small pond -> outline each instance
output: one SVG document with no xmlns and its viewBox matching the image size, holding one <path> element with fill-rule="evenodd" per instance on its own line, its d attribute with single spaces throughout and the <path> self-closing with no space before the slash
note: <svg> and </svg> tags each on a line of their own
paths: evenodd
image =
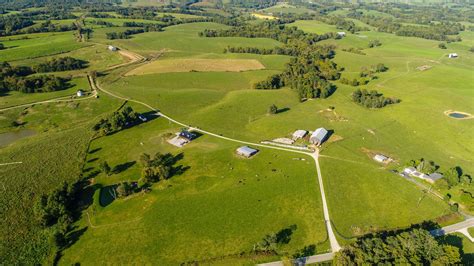
<svg viewBox="0 0 474 266">
<path fill-rule="evenodd" d="M 35 135 L 37 133 L 33 130 L 28 129 L 24 129 L 22 130 L 17 131 L 2 133 L 0 133 L 0 147 L 4 147 L 11 144 L 16 141 L 23 138 Z"/>
<path fill-rule="evenodd" d="M 454 112 L 450 113 L 447 115 L 453 118 L 465 118 L 469 116 L 469 115 L 461 113 Z"/>
</svg>

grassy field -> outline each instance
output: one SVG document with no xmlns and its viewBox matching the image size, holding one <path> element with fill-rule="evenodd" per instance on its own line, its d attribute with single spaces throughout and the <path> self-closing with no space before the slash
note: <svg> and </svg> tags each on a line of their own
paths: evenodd
<svg viewBox="0 0 474 266">
<path fill-rule="evenodd" d="M 271 7 L 260 10 L 261 11 L 267 13 L 271 13 L 276 16 L 278 16 L 278 14 L 299 14 L 310 13 L 314 13 L 315 11 L 308 9 L 304 7 L 297 7 L 286 3 L 282 3 Z"/>
<path fill-rule="evenodd" d="M 317 244 L 317 250 L 322 253 L 328 248 L 322 212 L 313 163 L 309 161 L 294 161 L 295 155 L 264 150 L 250 160 L 237 157 L 233 151 L 240 145 L 203 136 L 179 150 L 165 142 L 165 135 L 180 130 L 162 119 L 157 119 L 134 128 L 93 141 L 90 149 L 98 151 L 88 155 L 88 172 L 96 170 L 100 161 L 107 160 L 111 166 L 131 164 L 126 170 L 108 177 L 102 174 L 95 177 L 96 187 L 105 187 L 121 181 L 137 180 L 140 175 L 140 166 L 136 163 L 141 153 L 169 152 L 184 155 L 178 164 L 188 168 L 183 174 L 153 186 L 152 193 L 140 194 L 124 200 L 117 200 L 104 207 L 99 203 L 100 190 L 96 189 L 94 205 L 88 210 L 90 221 L 83 219 L 79 228 L 87 227 L 86 231 L 75 246 L 65 252 L 59 264 L 69 264 L 79 261 L 88 264 L 98 260 L 105 252 L 110 256 L 109 263 L 150 263 L 158 261 L 163 265 L 170 265 L 193 260 L 202 260 L 249 251 L 265 234 L 279 231 L 293 224 L 297 226 L 288 245 L 282 245 L 281 251 L 290 254 L 306 245 Z M 122 150 L 127 150 L 127 156 L 122 156 Z M 111 235 L 110 230 L 117 232 Z"/>
<path fill-rule="evenodd" d="M 239 72 L 253 70 L 258 70 L 266 68 L 258 60 L 252 59 L 174 59 L 170 60 L 160 60 L 138 67 L 127 73 L 127 75 L 141 75 L 159 73 L 190 72 Z"/>
<path fill-rule="evenodd" d="M 0 41 L 8 49 L 0 50 L 0 56 L 1 60 L 10 62 L 12 61 L 28 59 L 51 55 L 64 53 L 72 51 L 76 49 L 90 45 L 85 43 L 80 43 L 75 40 L 72 32 L 65 32 L 61 33 L 48 33 L 28 34 L 17 36 L 0 37 Z"/>
</svg>

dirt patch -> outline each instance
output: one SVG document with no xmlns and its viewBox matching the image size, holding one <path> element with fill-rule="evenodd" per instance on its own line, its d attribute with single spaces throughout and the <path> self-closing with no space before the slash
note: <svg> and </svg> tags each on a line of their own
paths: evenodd
<svg viewBox="0 0 474 266">
<path fill-rule="evenodd" d="M 157 60 L 141 66 L 128 72 L 125 76 L 136 75 L 141 75 L 157 73 L 189 72 L 238 72 L 250 70 L 256 70 L 265 69 L 264 65 L 257 60 L 253 59 L 171 59 L 167 60 Z"/>
<path fill-rule="evenodd" d="M 337 114 L 335 110 L 331 109 L 324 109 L 317 112 L 319 113 L 324 117 L 330 121 L 332 122 L 347 121 L 348 121 L 348 119 L 344 117 Z"/>
<path fill-rule="evenodd" d="M 331 143 L 343 140 L 344 138 L 341 136 L 334 134 L 332 134 L 327 141 L 329 143 Z"/>
<path fill-rule="evenodd" d="M 416 69 L 420 71 L 423 71 L 428 70 L 432 68 L 432 66 L 428 65 L 421 65 L 423 66 L 418 66 Z"/>
</svg>

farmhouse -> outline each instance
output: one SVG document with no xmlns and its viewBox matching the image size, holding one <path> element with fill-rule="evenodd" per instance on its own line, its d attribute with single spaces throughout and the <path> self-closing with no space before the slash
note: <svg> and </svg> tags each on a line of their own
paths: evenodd
<svg viewBox="0 0 474 266">
<path fill-rule="evenodd" d="M 254 155 L 258 152 L 258 150 L 251 148 L 247 146 L 242 146 L 237 149 L 236 152 L 238 155 L 243 156 L 247 158 L 249 158 Z"/>
<path fill-rule="evenodd" d="M 320 145 L 326 140 L 328 133 L 328 131 L 324 128 L 319 128 L 315 130 L 310 137 L 310 142 L 319 146 Z"/>
<path fill-rule="evenodd" d="M 383 163 L 387 162 L 390 158 L 384 155 L 380 154 L 376 154 L 373 158 L 374 160 L 378 162 Z"/>
<path fill-rule="evenodd" d="M 413 167 L 408 167 L 403 170 L 403 174 L 413 176 L 424 180 L 430 183 L 434 183 L 437 180 L 443 177 L 443 175 L 439 173 L 433 173 L 429 175 L 420 172 Z"/>
<path fill-rule="evenodd" d="M 84 91 L 80 90 L 79 89 L 76 93 L 77 97 L 81 97 L 84 96 Z"/>
<path fill-rule="evenodd" d="M 450 58 L 457 58 L 458 56 L 458 54 L 456 53 L 451 53 L 447 56 Z"/>
<path fill-rule="evenodd" d="M 345 37 L 346 35 L 346 33 L 344 32 L 337 32 L 337 35 L 340 37 Z"/>
<path fill-rule="evenodd" d="M 293 133 L 292 137 L 294 141 L 295 140 L 303 138 L 306 136 L 307 132 L 306 130 L 297 130 Z"/>
<path fill-rule="evenodd" d="M 108 45 L 108 50 L 113 51 L 117 51 L 118 50 L 117 47 L 110 45 Z"/>
<path fill-rule="evenodd" d="M 195 133 L 187 131 L 188 130 L 183 130 L 179 135 L 179 137 L 186 139 L 187 141 L 191 141 L 195 139 L 198 136 Z"/>
</svg>

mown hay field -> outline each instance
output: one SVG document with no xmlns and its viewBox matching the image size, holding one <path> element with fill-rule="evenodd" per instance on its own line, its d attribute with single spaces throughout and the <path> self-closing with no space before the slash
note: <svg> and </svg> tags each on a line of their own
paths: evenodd
<svg viewBox="0 0 474 266">
<path fill-rule="evenodd" d="M 173 59 L 171 60 L 158 60 L 139 67 L 127 73 L 126 76 L 137 75 L 143 75 L 157 73 L 189 72 L 239 72 L 244 71 L 265 69 L 264 65 L 257 60 L 253 59 Z"/>
</svg>

